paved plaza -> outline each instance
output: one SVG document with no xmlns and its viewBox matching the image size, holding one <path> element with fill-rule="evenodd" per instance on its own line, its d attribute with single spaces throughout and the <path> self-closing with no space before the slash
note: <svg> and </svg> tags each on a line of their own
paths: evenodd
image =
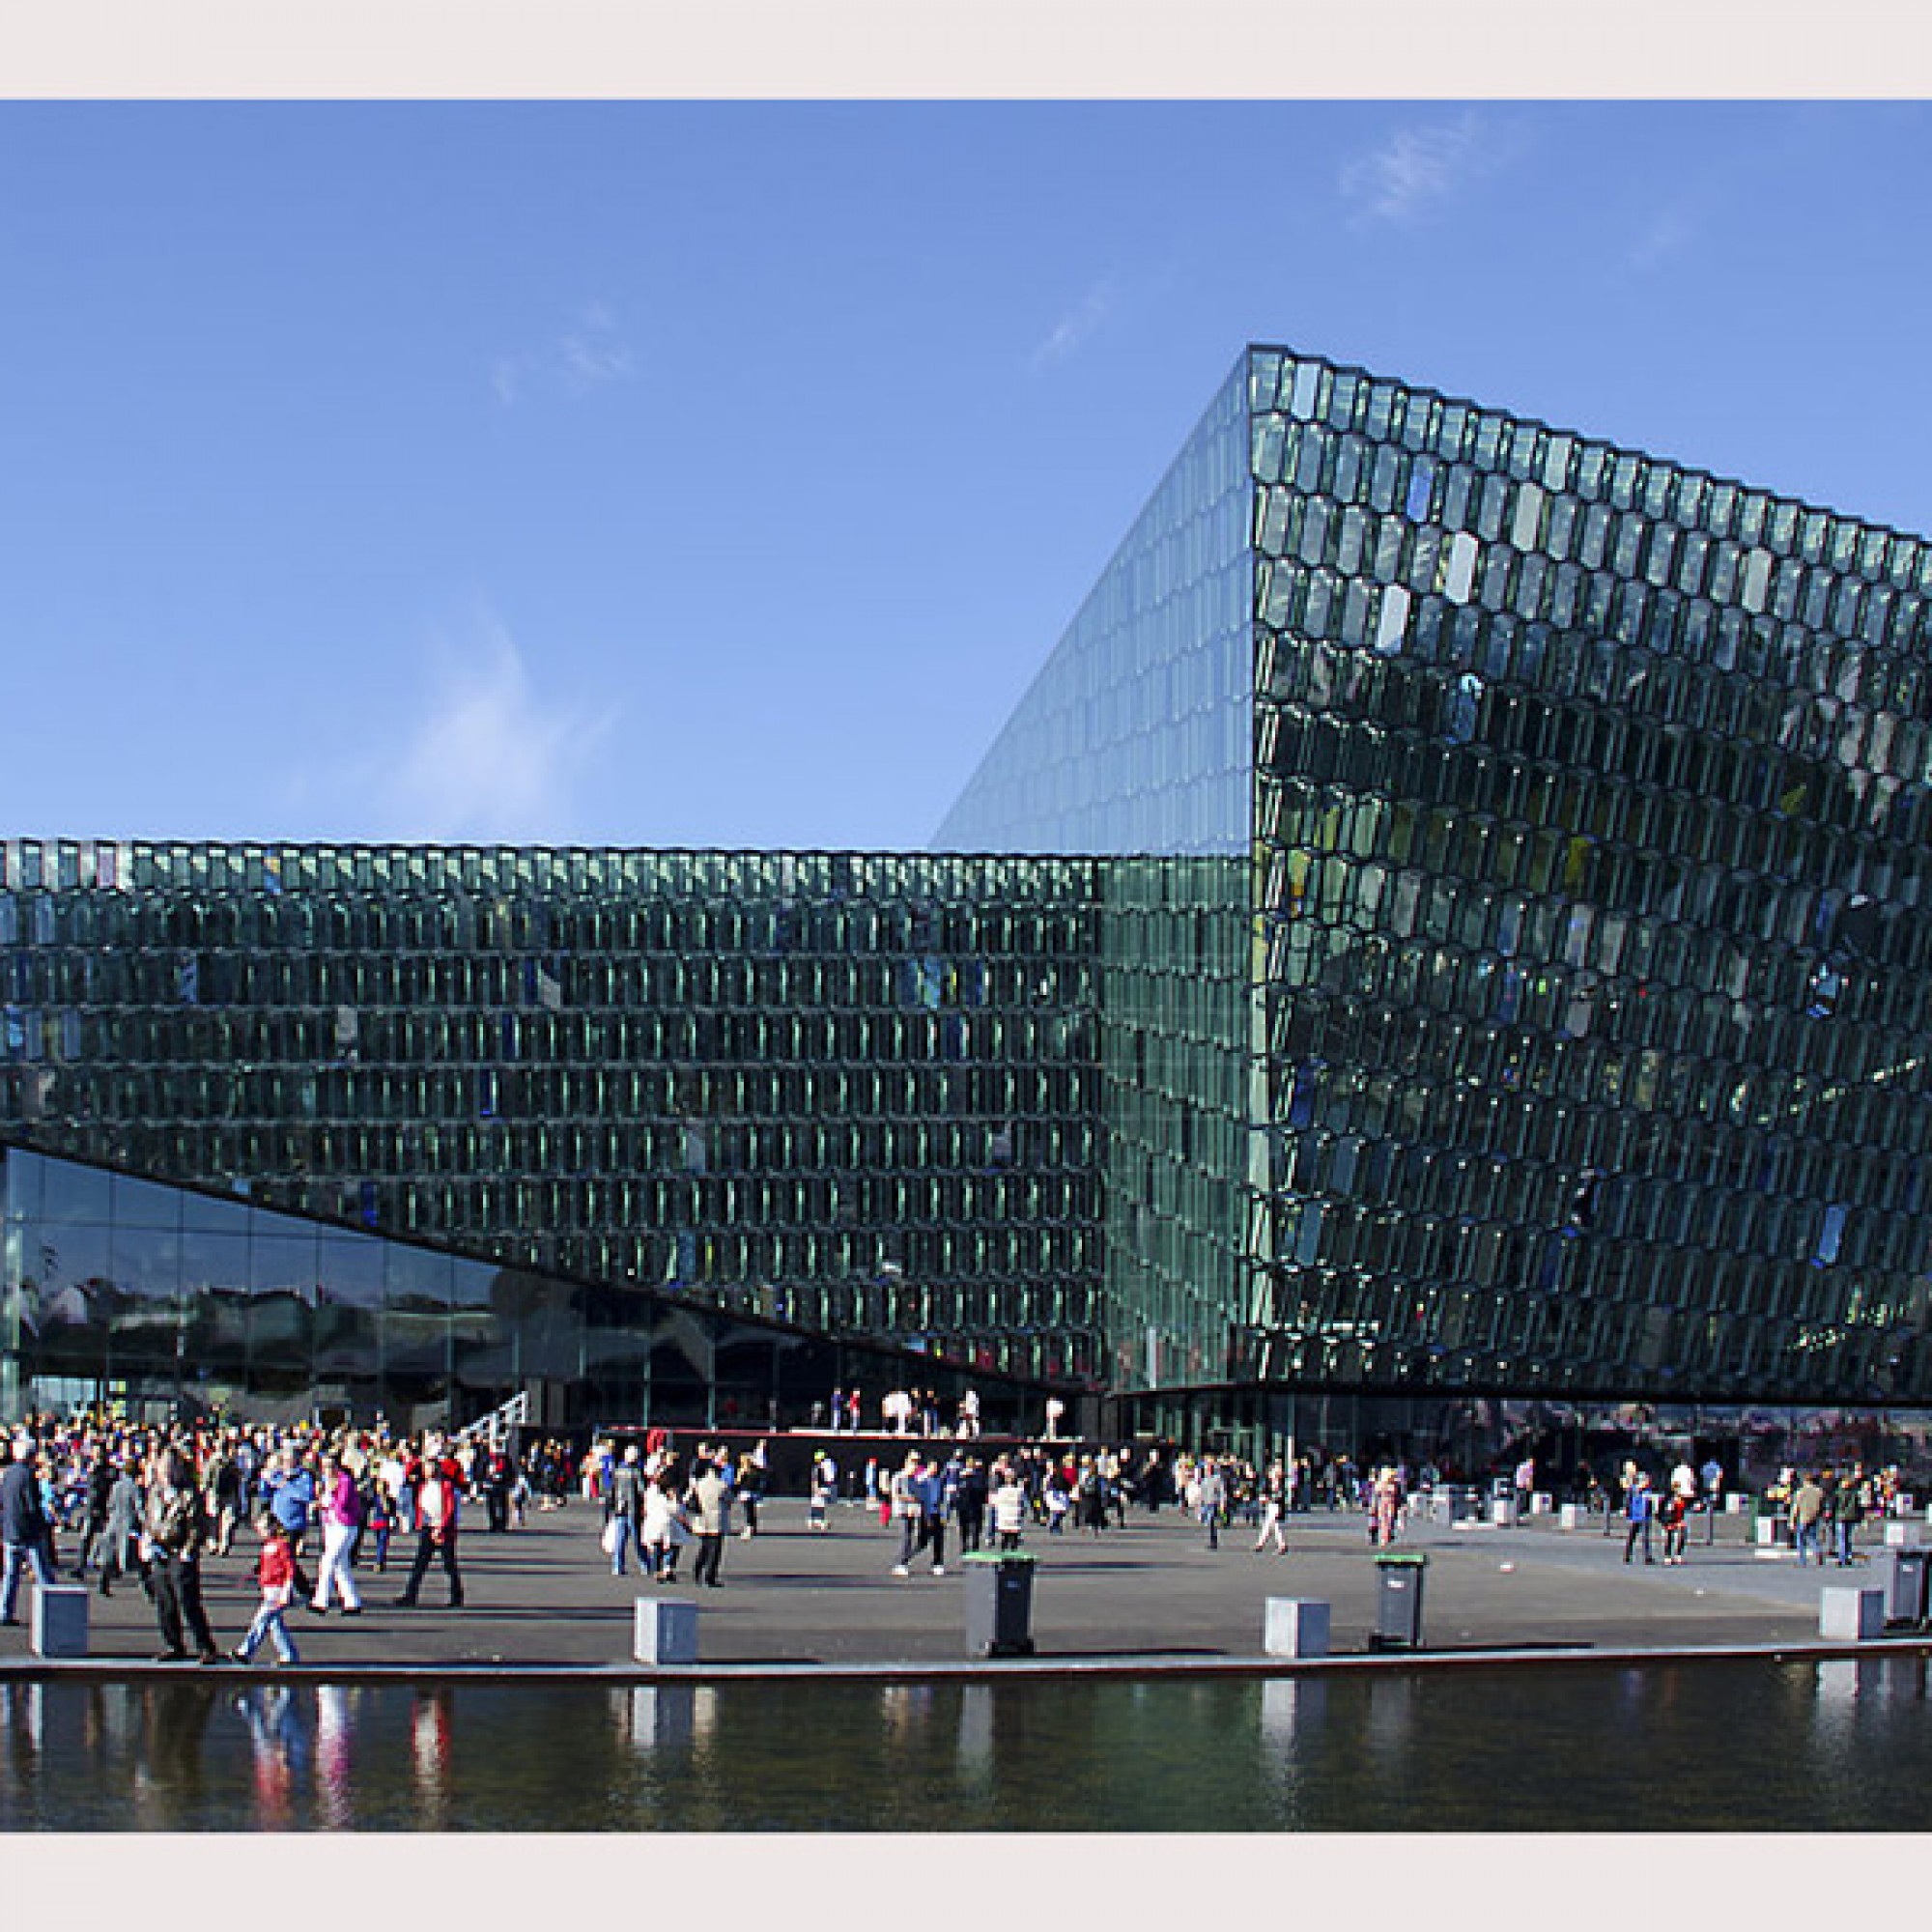
<svg viewBox="0 0 1932 1932">
<path fill-rule="evenodd" d="M 759 1535 L 727 1543 L 719 1590 L 612 1577 L 599 1543 L 601 1512 L 582 1500 L 501 1535 L 468 1529 L 462 1547 L 467 1607 L 446 1610 L 440 1569 L 432 1569 L 420 1607 L 398 1606 L 413 1541 L 396 1540 L 387 1574 L 357 1569 L 366 1607 L 358 1618 L 290 1611 L 304 1668 L 322 1671 L 632 1670 L 634 1605 L 639 1596 L 677 1596 L 699 1604 L 699 1663 L 728 1669 L 964 1667 L 966 1569 L 952 1547 L 943 1577 L 923 1557 L 907 1578 L 893 1576 L 898 1535 L 863 1505 L 836 1506 L 827 1532 L 810 1530 L 802 1500 L 766 1503 Z M 1424 1553 L 1423 1649 L 1432 1657 L 1819 1647 L 1821 1589 L 1873 1578 L 1870 1563 L 1852 1570 L 1800 1568 L 1789 1553 L 1760 1550 L 1747 1517 L 1719 1517 L 1712 1547 L 1700 1520 L 1683 1567 L 1625 1565 L 1621 1532 L 1606 1536 L 1601 1520 L 1566 1532 L 1551 1516 L 1516 1527 L 1412 1523 L 1400 1547 Z M 1103 1534 L 1027 1532 L 1034 1556 L 1034 1667 L 1215 1668 L 1252 1664 L 1262 1657 L 1267 1599 L 1297 1596 L 1329 1604 L 1333 1656 L 1366 1657 L 1376 1626 L 1378 1574 L 1363 1516 L 1350 1512 L 1292 1518 L 1287 1556 L 1254 1553 L 1252 1527 L 1224 1528 L 1213 1551 L 1201 1525 L 1168 1508 Z M 43 1662 L 29 1649 L 24 1592 L 21 1628 L 0 1630 L 0 1671 L 194 1670 L 196 1665 L 156 1665 L 154 1615 L 138 1584 L 121 1582 L 110 1601 L 92 1591 L 89 1658 Z M 244 1535 L 231 1555 L 207 1560 L 204 1597 L 224 1651 L 240 1640 L 253 1608 L 252 1537 Z M 1869 1557 L 1882 1542 L 1870 1524 L 1861 1547 Z M 253 1668 L 274 1668 L 265 1648 Z"/>
</svg>

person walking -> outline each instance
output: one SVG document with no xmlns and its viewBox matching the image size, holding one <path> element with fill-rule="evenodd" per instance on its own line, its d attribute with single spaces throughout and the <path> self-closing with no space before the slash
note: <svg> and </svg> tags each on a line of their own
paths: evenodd
<svg viewBox="0 0 1932 1932">
<path fill-rule="evenodd" d="M 737 1464 L 734 1495 L 742 1506 L 743 1525 L 740 1533 L 742 1540 L 752 1540 L 758 1532 L 758 1509 L 763 1497 L 767 1470 L 764 1462 L 764 1444 L 755 1452 L 747 1452 L 740 1457 Z"/>
<path fill-rule="evenodd" d="M 1862 1493 L 1863 1476 L 1861 1468 L 1841 1472 L 1829 1499 L 1828 1514 L 1833 1541 L 1834 1561 L 1838 1567 L 1852 1567 L 1857 1560 L 1855 1549 L 1856 1533 L 1865 1515 Z"/>
<path fill-rule="evenodd" d="M 1663 1500 L 1659 1514 L 1663 1535 L 1662 1562 L 1666 1567 L 1684 1564 L 1688 1530 L 1689 1500 L 1674 1484 Z"/>
<path fill-rule="evenodd" d="M 215 1554 L 224 1556 L 230 1552 L 242 1512 L 242 1474 L 231 1435 L 225 1431 L 217 1440 L 213 1458 L 205 1472 L 205 1488 L 211 1515 L 213 1548 Z"/>
<path fill-rule="evenodd" d="M 156 1662 L 180 1661 L 186 1656 L 185 1638 L 192 1636 L 201 1662 L 216 1663 L 221 1660 L 203 1606 L 199 1563 L 205 1521 L 201 1497 L 187 1454 L 179 1444 L 166 1447 L 159 1456 L 156 1483 L 148 1502 L 145 1524 L 155 1608 L 163 1647 Z"/>
<path fill-rule="evenodd" d="M 1370 1503 L 1373 1519 L 1371 1536 L 1376 1548 L 1391 1548 L 1397 1537 L 1404 1496 L 1404 1487 L 1401 1473 L 1395 1465 L 1385 1464 L 1378 1469 L 1371 1485 Z"/>
<path fill-rule="evenodd" d="M 969 1456 L 962 1465 L 954 1493 L 953 1505 L 958 1524 L 962 1555 L 980 1550 L 989 1499 L 988 1475 L 978 1458 Z"/>
<path fill-rule="evenodd" d="M 1819 1527 L 1826 1502 L 1824 1490 L 1814 1474 L 1806 1473 L 1792 1492 L 1787 1507 L 1798 1561 L 1801 1566 L 1812 1561 L 1822 1567 L 1823 1557 L 1819 1540 Z"/>
<path fill-rule="evenodd" d="M 674 1481 L 668 1465 L 648 1475 L 643 1495 L 642 1535 L 644 1560 L 655 1580 L 664 1583 L 675 1582 L 679 1552 L 689 1534 L 686 1511 L 677 1496 Z"/>
<path fill-rule="evenodd" d="M 30 1566 L 41 1588 L 51 1588 L 56 1581 L 52 1527 L 46 1514 L 34 1462 L 36 1451 L 32 1437 L 22 1434 L 13 1440 L 4 1466 L 0 1468 L 0 1548 L 4 1549 L 4 1567 L 0 1569 L 0 1626 L 16 1624 L 15 1606 L 21 1579 Z"/>
<path fill-rule="evenodd" d="M 461 1468 L 446 1453 L 440 1438 L 433 1435 L 425 1441 L 423 1453 L 409 1463 L 409 1481 L 414 1492 L 417 1540 L 411 1575 L 398 1605 L 415 1607 L 432 1560 L 440 1558 L 448 1583 L 450 1608 L 463 1607 L 465 1599 L 458 1558 Z"/>
<path fill-rule="evenodd" d="M 634 1539 L 637 1543 L 639 1569 L 649 1569 L 642 1543 L 642 1525 L 644 1488 L 639 1444 L 629 1443 L 613 1472 L 606 1504 L 607 1512 L 603 1545 L 610 1557 L 612 1577 L 625 1576 L 628 1553 Z"/>
<path fill-rule="evenodd" d="M 294 1442 L 284 1443 L 271 1463 L 264 1470 L 258 1486 L 270 1512 L 287 1527 L 292 1550 L 299 1557 L 315 1508 L 317 1492 L 313 1471 L 299 1459 Z"/>
<path fill-rule="evenodd" d="M 1705 1545 L 1714 1545 L 1716 1540 L 1716 1522 L 1725 1479 L 1725 1470 L 1714 1453 L 1707 1459 L 1700 1471 L 1702 1502 L 1706 1524 Z"/>
<path fill-rule="evenodd" d="M 1655 1514 L 1655 1496 L 1650 1476 L 1639 1470 L 1633 1479 L 1627 1492 L 1626 1513 L 1628 1527 L 1623 1560 L 1627 1564 L 1632 1562 L 1636 1545 L 1641 1539 L 1646 1566 L 1654 1564 L 1653 1524 Z"/>
<path fill-rule="evenodd" d="M 388 1550 L 393 1525 L 394 1501 L 385 1480 L 388 1459 L 372 1455 L 366 1460 L 359 1484 L 363 1516 L 362 1530 L 374 1558 L 373 1567 L 378 1574 L 386 1574 Z"/>
<path fill-rule="evenodd" d="M 149 1573 L 141 1554 L 143 1501 L 140 1486 L 130 1463 L 129 1455 L 125 1451 L 115 1458 L 112 1483 L 109 1490 L 102 1537 L 98 1587 L 103 1598 L 111 1598 L 113 1580 L 133 1574 L 146 1586 Z"/>
<path fill-rule="evenodd" d="M 730 1528 L 731 1486 L 718 1462 L 706 1462 L 692 1485 L 689 1498 L 697 1548 L 693 1566 L 693 1584 L 712 1588 L 723 1587 L 720 1573 L 723 1547 Z"/>
<path fill-rule="evenodd" d="M 79 1540 L 79 1555 L 73 1575 L 83 1580 L 91 1565 L 104 1565 L 108 1499 L 113 1487 L 114 1470 L 104 1443 L 97 1443 L 86 1472 L 84 1516 Z"/>
<path fill-rule="evenodd" d="M 1208 1546 L 1210 1550 L 1218 1550 L 1218 1535 L 1228 1496 L 1226 1480 L 1221 1468 L 1212 1456 L 1203 1458 L 1195 1485 L 1195 1502 L 1200 1520 L 1208 1529 Z"/>
<path fill-rule="evenodd" d="M 814 1532 L 825 1532 L 829 1526 L 829 1508 L 837 1493 L 838 1468 L 829 1454 L 822 1450 L 814 1457 L 810 1481 L 808 1526 Z"/>
<path fill-rule="evenodd" d="M 924 1459 L 914 1487 L 919 1510 L 918 1549 L 923 1550 L 929 1548 L 932 1552 L 931 1574 L 936 1577 L 945 1575 L 944 1566 L 948 1492 L 943 1470 L 930 1457 Z"/>
<path fill-rule="evenodd" d="M 991 1479 L 990 1507 L 992 1523 L 998 1548 L 1001 1552 L 1018 1550 L 1023 1535 L 1028 1506 L 1027 1491 L 1013 1466 L 1003 1461 L 996 1464 Z"/>
<path fill-rule="evenodd" d="M 1263 1514 L 1260 1533 L 1252 1550 L 1259 1555 L 1272 1538 L 1278 1555 L 1288 1554 L 1284 1527 L 1284 1520 L 1288 1503 L 1288 1482 L 1284 1463 L 1278 1458 L 1271 1464 L 1264 1480 L 1261 1498 Z"/>
<path fill-rule="evenodd" d="M 910 1563 L 920 1548 L 918 1538 L 922 1516 L 917 1492 L 918 1481 L 923 1469 L 923 1459 L 917 1450 L 908 1454 L 902 1466 L 891 1476 L 889 1492 L 889 1520 L 897 1521 L 900 1528 L 900 1548 L 892 1574 L 902 1577 L 910 1576 Z"/>
<path fill-rule="evenodd" d="M 327 1614 L 331 1591 L 340 1596 L 343 1615 L 360 1615 L 362 1603 L 352 1573 L 351 1555 L 362 1524 L 362 1498 L 355 1476 L 335 1453 L 324 1457 L 317 1510 L 323 1532 L 323 1553 L 318 1565 L 309 1608 L 314 1614 Z"/>
<path fill-rule="evenodd" d="M 493 1442 L 486 1445 L 480 1456 L 487 1528 L 492 1535 L 508 1533 L 510 1519 L 510 1500 L 516 1472 L 507 1449 L 501 1444 Z"/>
<path fill-rule="evenodd" d="M 299 1662 L 298 1651 L 286 1626 L 285 1613 L 296 1593 L 297 1563 L 286 1526 L 270 1514 L 261 1522 L 262 1548 L 256 1568 L 261 1600 L 246 1635 L 231 1655 L 237 1662 L 248 1663 L 259 1644 L 272 1640 L 280 1662 L 288 1666 Z"/>
</svg>

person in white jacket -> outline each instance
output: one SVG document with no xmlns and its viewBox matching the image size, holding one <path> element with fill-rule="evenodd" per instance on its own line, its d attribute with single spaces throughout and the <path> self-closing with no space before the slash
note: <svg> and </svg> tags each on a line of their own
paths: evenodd
<svg viewBox="0 0 1932 1932">
<path fill-rule="evenodd" d="M 652 1473 L 645 1487 L 640 1540 L 647 1564 L 658 1582 L 675 1582 L 678 1554 L 689 1535 L 688 1520 L 673 1484 L 672 1472 L 667 1466 Z"/>
<path fill-rule="evenodd" d="M 1010 1466 L 1002 1462 L 996 1469 L 990 1498 L 992 1521 L 999 1550 L 1013 1550 L 1019 1548 L 1027 1514 L 1027 1492 Z"/>
</svg>

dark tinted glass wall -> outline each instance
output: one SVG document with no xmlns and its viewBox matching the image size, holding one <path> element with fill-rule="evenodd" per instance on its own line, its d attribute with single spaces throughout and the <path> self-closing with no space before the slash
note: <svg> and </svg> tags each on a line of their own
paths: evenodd
<svg viewBox="0 0 1932 1932">
<path fill-rule="evenodd" d="M 1322 1382 L 1678 1392 L 1763 1399 L 1932 1397 L 1927 1275 L 1932 1219 L 1932 663 L 1926 651 L 1932 559 L 1922 542 L 1628 451 L 1278 351 L 1250 358 L 1257 512 L 1257 909 L 1265 937 L 1267 1171 L 1252 1257 L 1264 1321 L 1256 1371 Z"/>
<path fill-rule="evenodd" d="M 13 842 L 0 850 L 0 1116 L 43 1146 L 192 1182 L 249 1181 L 260 1201 L 384 1233 L 470 1244 L 501 1264 L 654 1289 L 836 1332 L 891 1337 L 1022 1375 L 1089 1376 L 1101 1368 L 1094 875 L 1086 862 L 867 856 Z"/>
<path fill-rule="evenodd" d="M 244 1199 L 217 1197 L 0 1144 L 0 1417 L 103 1401 L 138 1415 L 166 1413 L 185 1402 L 257 1417 L 333 1409 L 408 1428 L 475 1419 L 516 1394 L 537 1394 L 533 1424 L 578 1428 L 605 1421 L 758 1428 L 808 1422 L 837 1387 L 877 1395 L 910 1383 L 951 1399 L 964 1385 L 965 1372 L 668 1298 L 544 1276 L 272 1211 Z M 989 1423 L 1037 1414 L 1037 1401 L 976 1378 Z"/>
</svg>

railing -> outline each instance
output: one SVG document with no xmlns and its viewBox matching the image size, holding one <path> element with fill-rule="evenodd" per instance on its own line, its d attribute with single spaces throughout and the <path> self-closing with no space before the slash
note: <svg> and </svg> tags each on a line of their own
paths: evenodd
<svg viewBox="0 0 1932 1932">
<path fill-rule="evenodd" d="M 485 1438 L 493 1449 L 500 1447 L 510 1428 L 526 1424 L 529 1418 L 529 1391 L 526 1388 L 497 1408 L 457 1432 L 456 1439 L 460 1442 Z"/>
</svg>

